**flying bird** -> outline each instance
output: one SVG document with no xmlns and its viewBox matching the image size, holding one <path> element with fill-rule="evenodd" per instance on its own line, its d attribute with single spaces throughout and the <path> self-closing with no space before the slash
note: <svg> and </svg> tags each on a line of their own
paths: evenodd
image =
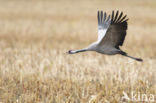
<svg viewBox="0 0 156 103">
<path fill-rule="evenodd" d="M 127 53 L 120 49 L 120 46 L 122 46 L 126 35 L 127 25 L 127 20 L 128 22 L 127 15 L 123 15 L 123 12 L 121 12 L 117 11 L 116 14 L 113 10 L 111 16 L 109 14 L 108 17 L 105 11 L 103 14 L 103 11 L 98 11 L 97 15 L 98 21 L 98 40 L 87 47 L 83 49 L 77 50 L 69 50 L 68 52 L 69 54 L 73 54 L 81 52 L 90 51 L 96 51 L 96 52 L 104 54 L 109 55 L 121 54 L 122 55 L 133 59 L 139 61 L 144 61 L 140 58 L 138 58 L 130 56 Z"/>
</svg>

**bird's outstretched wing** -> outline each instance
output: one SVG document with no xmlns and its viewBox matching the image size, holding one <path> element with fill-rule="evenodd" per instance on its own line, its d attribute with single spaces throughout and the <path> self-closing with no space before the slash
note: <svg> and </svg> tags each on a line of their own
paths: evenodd
<svg viewBox="0 0 156 103">
<path fill-rule="evenodd" d="M 100 42 L 99 45 L 107 45 L 113 47 L 119 48 L 119 46 L 122 46 L 126 35 L 127 25 L 128 18 L 127 20 L 126 16 L 127 15 L 123 16 L 123 12 L 120 13 L 120 15 L 118 10 L 115 14 L 113 10 L 111 17 L 111 22 L 107 30 L 106 31 L 105 35 Z"/>
<path fill-rule="evenodd" d="M 97 41 L 99 44 L 104 37 L 109 26 L 111 22 L 110 19 L 110 14 L 107 18 L 107 15 L 105 11 L 103 14 L 102 10 L 100 13 L 99 10 L 97 15 L 98 21 L 98 41 Z"/>
</svg>

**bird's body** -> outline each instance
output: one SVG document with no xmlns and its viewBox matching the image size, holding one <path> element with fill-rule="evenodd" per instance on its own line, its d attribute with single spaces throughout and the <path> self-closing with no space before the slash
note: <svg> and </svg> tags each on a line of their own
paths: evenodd
<svg viewBox="0 0 156 103">
<path fill-rule="evenodd" d="M 115 15 L 113 10 L 112 14 L 110 19 L 110 14 L 108 17 L 106 13 L 100 12 L 98 10 L 98 16 L 97 14 L 98 22 L 98 40 L 90 45 L 86 48 L 79 50 L 72 50 L 68 51 L 69 54 L 73 54 L 81 52 L 90 51 L 95 51 L 99 53 L 110 55 L 120 54 L 124 56 L 129 57 L 138 61 L 142 61 L 142 59 L 133 57 L 132 56 L 128 56 L 127 53 L 126 53 L 119 48 L 119 46 L 122 46 L 126 35 L 127 25 L 127 23 L 128 19 L 126 19 L 126 15 L 124 16 L 123 17 L 123 12 L 119 13 L 118 10 Z"/>
<path fill-rule="evenodd" d="M 106 45 L 102 45 L 102 46 L 97 43 L 99 42 L 94 42 L 94 43 L 88 46 L 87 50 L 91 51 L 95 51 L 99 53 L 110 55 L 118 54 L 119 50 L 113 47 L 108 46 Z"/>
</svg>

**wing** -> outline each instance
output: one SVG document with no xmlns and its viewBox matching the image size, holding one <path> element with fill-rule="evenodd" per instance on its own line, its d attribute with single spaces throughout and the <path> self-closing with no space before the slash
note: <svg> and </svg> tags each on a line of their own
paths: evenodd
<svg viewBox="0 0 156 103">
<path fill-rule="evenodd" d="M 103 11 L 99 12 L 99 10 L 97 15 L 98 21 L 98 41 L 96 42 L 100 43 L 103 38 L 104 37 L 109 26 L 111 22 L 110 19 L 110 14 L 107 18 L 107 14 L 102 12 Z"/>
<path fill-rule="evenodd" d="M 119 46 L 122 46 L 126 35 L 127 25 L 128 18 L 127 20 L 126 18 L 126 14 L 125 16 L 123 16 L 123 12 L 120 13 L 120 15 L 118 10 L 115 15 L 113 10 L 111 18 L 111 23 L 106 33 L 104 38 L 103 38 L 99 44 L 100 45 L 108 45 L 114 47 L 119 48 Z"/>
</svg>

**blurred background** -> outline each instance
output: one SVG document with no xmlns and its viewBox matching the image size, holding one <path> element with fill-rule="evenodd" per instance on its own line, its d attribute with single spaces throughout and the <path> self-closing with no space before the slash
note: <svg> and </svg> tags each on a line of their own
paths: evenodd
<svg viewBox="0 0 156 103">
<path fill-rule="evenodd" d="M 37 102 L 40 103 L 44 102 L 49 103 L 106 103 L 114 103 L 125 102 L 121 99 L 123 90 L 130 95 L 131 91 L 150 94 L 156 94 L 156 65 L 155 67 L 156 59 L 156 0 L 78 0 L 11 0 L 1 0 L 0 3 L 0 90 L 0 102 L 4 103 L 8 102 L 31 103 Z M 129 17 L 127 35 L 124 44 L 121 48 L 133 56 L 144 58 L 144 63 L 137 62 L 119 55 L 109 56 L 104 55 L 93 52 L 89 52 L 72 55 L 64 53 L 71 49 L 77 49 L 86 47 L 91 43 L 97 40 L 97 10 L 102 10 L 111 15 L 112 10 L 117 10 L 121 11 Z M 93 100 L 92 97 L 96 97 Z"/>
</svg>

